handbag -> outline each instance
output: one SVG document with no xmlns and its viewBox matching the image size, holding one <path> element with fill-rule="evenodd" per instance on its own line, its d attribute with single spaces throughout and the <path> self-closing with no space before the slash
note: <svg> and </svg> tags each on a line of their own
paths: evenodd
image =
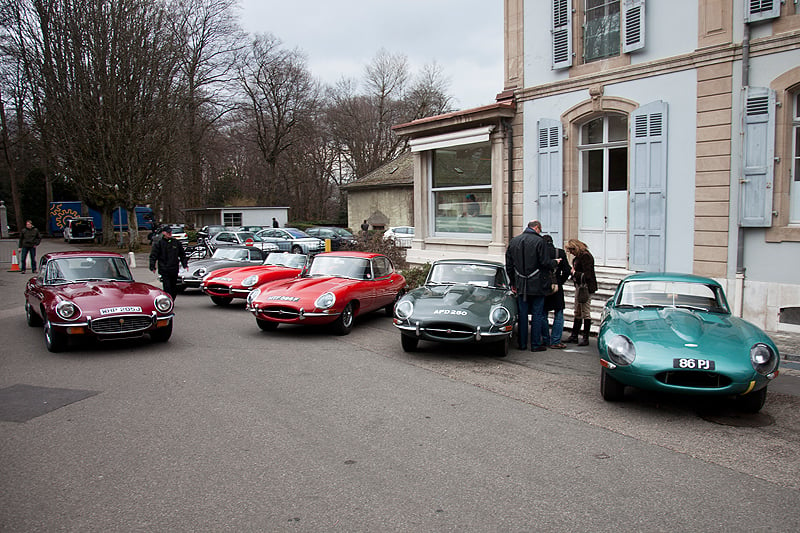
<svg viewBox="0 0 800 533">
<path fill-rule="evenodd" d="M 576 298 L 579 303 L 585 303 L 589 301 L 590 296 L 587 284 L 577 285 L 577 293 Z"/>
</svg>

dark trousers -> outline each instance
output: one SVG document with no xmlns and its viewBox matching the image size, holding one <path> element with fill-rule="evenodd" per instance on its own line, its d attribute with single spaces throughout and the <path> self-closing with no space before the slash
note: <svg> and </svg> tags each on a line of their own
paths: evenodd
<svg viewBox="0 0 800 533">
<path fill-rule="evenodd" d="M 530 345 L 532 349 L 542 345 L 542 334 L 544 319 L 544 306 L 545 296 L 524 295 L 518 295 L 518 328 L 520 348 L 524 349 L 528 349 L 528 315 L 531 314 L 530 337 Z"/>
<path fill-rule="evenodd" d="M 162 273 L 161 278 L 163 289 L 166 292 L 175 300 L 178 293 L 177 283 L 178 273 Z"/>
<path fill-rule="evenodd" d="M 32 272 L 36 272 L 36 247 L 22 247 L 21 250 L 20 267 L 23 272 L 26 270 L 26 263 L 28 254 L 30 254 L 31 260 L 31 268 Z"/>
</svg>

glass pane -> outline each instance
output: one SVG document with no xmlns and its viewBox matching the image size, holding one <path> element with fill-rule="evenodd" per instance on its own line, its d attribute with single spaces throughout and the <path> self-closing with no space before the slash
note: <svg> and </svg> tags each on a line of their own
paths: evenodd
<svg viewBox="0 0 800 533">
<path fill-rule="evenodd" d="M 609 150 L 609 168 L 608 191 L 626 191 L 628 179 L 627 172 L 627 148 L 617 148 Z"/>
<path fill-rule="evenodd" d="M 437 149 L 433 151 L 433 187 L 437 188 L 454 186 L 477 185 L 491 185 L 491 152 L 489 143 L 474 144 Z"/>
<path fill-rule="evenodd" d="M 491 234 L 492 212 L 491 191 L 487 189 L 468 193 L 461 191 L 442 191 L 434 193 L 435 215 L 435 232 L 472 233 L 480 233 Z"/>
<path fill-rule="evenodd" d="M 794 181 L 796 182 L 800 181 L 800 126 L 795 126 L 794 157 Z"/>
<path fill-rule="evenodd" d="M 587 0 L 586 5 L 584 40 L 584 58 L 587 62 L 597 59 L 620 55 L 620 21 L 619 0 Z"/>
<path fill-rule="evenodd" d="M 627 116 L 621 115 L 610 115 L 608 118 L 608 139 L 610 142 L 617 141 L 622 141 L 627 139 L 628 127 Z"/>
<path fill-rule="evenodd" d="M 590 121 L 583 125 L 581 129 L 581 140 L 582 144 L 599 144 L 603 142 L 603 118 L 601 117 Z"/>
<path fill-rule="evenodd" d="M 603 150 L 582 151 L 583 177 L 582 192 L 603 192 Z"/>
<path fill-rule="evenodd" d="M 800 92 L 798 92 L 795 96 L 795 116 L 796 118 L 800 118 Z"/>
</svg>

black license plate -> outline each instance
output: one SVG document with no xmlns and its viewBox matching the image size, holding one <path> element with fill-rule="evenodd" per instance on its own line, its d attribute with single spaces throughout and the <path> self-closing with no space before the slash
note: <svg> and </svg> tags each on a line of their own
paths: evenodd
<svg viewBox="0 0 800 533">
<path fill-rule="evenodd" d="M 685 358 L 673 358 L 673 368 L 691 370 L 715 370 L 715 362 L 712 360 Z"/>
</svg>

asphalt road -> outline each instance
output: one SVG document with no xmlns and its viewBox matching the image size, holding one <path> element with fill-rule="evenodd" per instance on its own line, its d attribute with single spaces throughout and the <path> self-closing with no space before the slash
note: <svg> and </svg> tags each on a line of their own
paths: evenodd
<svg viewBox="0 0 800 533">
<path fill-rule="evenodd" d="M 487 358 L 478 350 L 422 344 L 420 353 L 404 354 L 390 320 L 380 314 L 359 319 L 351 335 L 337 338 L 323 329 L 285 327 L 262 333 L 242 307 L 217 308 L 204 295 L 184 293 L 177 299 L 175 332 L 167 344 L 133 341 L 83 346 L 64 354 L 47 353 L 40 329 L 26 326 L 22 304 L 23 275 L 2 272 L 0 276 L 0 332 L 4 345 L 0 359 L 0 393 L 41 386 L 44 395 L 19 395 L 39 409 L 53 388 L 83 398 L 22 422 L 0 421 L 0 531 L 567 531 L 668 530 L 749 531 L 755 529 L 790 531 L 800 530 L 800 398 L 794 392 L 795 374 L 780 376 L 759 415 L 740 416 L 725 403 L 680 399 L 636 392 L 625 403 L 608 404 L 600 399 L 595 348 L 537 353 L 514 351 L 505 359 Z M 134 275 L 141 281 L 156 281 L 140 261 Z M 776 392 L 780 381 L 786 380 L 788 393 Z"/>
</svg>

